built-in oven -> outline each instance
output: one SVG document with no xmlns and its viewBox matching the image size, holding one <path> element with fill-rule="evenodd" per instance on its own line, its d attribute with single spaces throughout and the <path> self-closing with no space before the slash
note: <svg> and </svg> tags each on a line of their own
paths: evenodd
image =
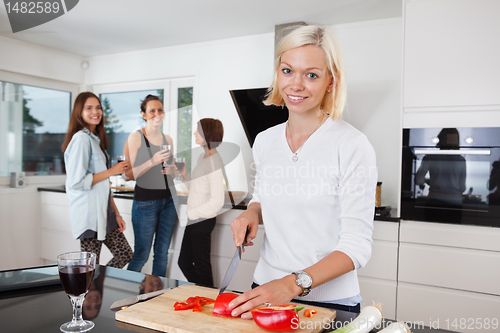
<svg viewBox="0 0 500 333">
<path fill-rule="evenodd" d="M 500 128 L 412 128 L 403 130 L 402 173 L 400 215 L 402 219 L 409 220 L 487 226 L 500 227 Z"/>
</svg>

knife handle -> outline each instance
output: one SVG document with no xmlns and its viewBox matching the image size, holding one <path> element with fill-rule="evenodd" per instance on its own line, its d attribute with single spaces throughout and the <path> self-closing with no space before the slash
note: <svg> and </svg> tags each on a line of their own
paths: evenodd
<svg viewBox="0 0 500 333">
<path fill-rule="evenodd" d="M 241 249 L 243 249 L 247 242 L 247 238 L 249 234 L 250 230 L 247 228 L 249 227 L 247 227 L 243 243 L 241 245 Z"/>
</svg>

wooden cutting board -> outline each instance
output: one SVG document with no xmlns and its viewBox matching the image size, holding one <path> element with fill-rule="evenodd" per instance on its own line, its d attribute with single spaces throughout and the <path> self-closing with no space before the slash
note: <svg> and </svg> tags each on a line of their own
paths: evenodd
<svg viewBox="0 0 500 333">
<path fill-rule="evenodd" d="M 116 320 L 123 322 L 164 332 L 175 333 L 197 333 L 201 332 L 208 333 L 212 332 L 215 333 L 251 333 L 268 332 L 261 329 L 255 324 L 253 320 L 247 320 L 239 318 L 225 318 L 217 317 L 212 315 L 214 304 L 202 306 L 202 312 L 193 312 L 192 310 L 178 311 L 174 311 L 173 304 L 178 301 L 184 301 L 188 298 L 194 296 L 201 296 L 216 299 L 218 293 L 217 289 L 208 288 L 186 284 L 175 288 L 166 292 L 162 295 L 144 302 L 139 303 L 117 312 L 115 316 Z M 314 307 L 318 312 L 313 318 L 303 317 L 303 311 L 299 311 L 299 319 L 303 328 L 293 331 L 303 333 L 321 332 L 326 322 L 328 323 L 335 318 L 336 311 L 324 308 Z M 310 305 L 305 308 L 312 308 Z"/>
</svg>

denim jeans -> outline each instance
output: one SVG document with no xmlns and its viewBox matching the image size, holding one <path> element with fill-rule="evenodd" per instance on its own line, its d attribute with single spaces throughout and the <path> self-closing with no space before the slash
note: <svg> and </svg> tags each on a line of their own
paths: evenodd
<svg viewBox="0 0 500 333">
<path fill-rule="evenodd" d="M 134 232 L 135 245 L 133 258 L 128 265 L 128 270 L 136 271 L 140 272 L 145 263 L 147 262 L 154 239 L 154 245 L 153 249 L 154 253 L 152 275 L 165 277 L 168 260 L 168 251 L 176 223 L 177 217 L 175 206 L 172 198 L 165 199 L 146 201 L 133 201 L 132 214 L 132 221 Z"/>
</svg>

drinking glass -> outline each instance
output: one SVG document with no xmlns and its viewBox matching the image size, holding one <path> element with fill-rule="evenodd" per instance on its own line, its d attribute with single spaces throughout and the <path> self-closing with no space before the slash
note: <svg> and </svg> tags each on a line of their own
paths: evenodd
<svg viewBox="0 0 500 333">
<path fill-rule="evenodd" d="M 118 154 L 117 159 L 118 164 L 119 162 L 123 162 L 129 160 L 129 156 L 125 155 L 119 155 Z M 126 180 L 129 178 L 127 176 L 126 178 L 125 172 L 121 174 L 125 181 Z"/>
<path fill-rule="evenodd" d="M 171 145 L 167 144 L 166 145 L 162 145 L 163 150 L 166 150 L 171 151 Z M 164 161 L 163 163 L 163 167 L 164 169 L 168 167 L 168 161 Z M 169 159 L 170 161 L 170 158 Z"/>
<path fill-rule="evenodd" d="M 178 171 L 182 171 L 182 170 L 184 167 L 185 162 L 185 158 L 175 158 L 175 166 L 177 167 Z M 176 179 L 182 179 L 180 174 L 179 173 L 176 177 Z"/>
<path fill-rule="evenodd" d="M 71 322 L 67 322 L 59 327 L 62 332 L 84 332 L 88 331 L 94 327 L 94 323 L 91 321 L 83 320 L 82 315 L 82 306 L 85 296 L 88 292 L 94 275 L 96 258 L 96 254 L 89 252 L 72 252 L 59 255 L 57 258 L 58 267 L 60 279 L 66 293 L 67 293 L 73 307 L 73 318 Z"/>
</svg>

